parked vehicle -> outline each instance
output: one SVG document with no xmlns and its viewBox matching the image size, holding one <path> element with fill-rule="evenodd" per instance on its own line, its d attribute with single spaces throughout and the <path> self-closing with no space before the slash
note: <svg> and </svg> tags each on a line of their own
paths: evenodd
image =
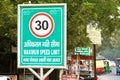
<svg viewBox="0 0 120 80">
<path fill-rule="evenodd" d="M 104 60 L 104 66 L 105 72 L 111 72 L 112 70 L 112 65 L 110 60 Z"/>
<path fill-rule="evenodd" d="M 104 61 L 102 60 L 97 60 L 96 63 L 96 73 L 104 73 L 104 69 L 105 65 L 104 67 Z"/>
<path fill-rule="evenodd" d="M 120 58 L 116 58 L 116 74 L 119 74 L 120 76 Z"/>
</svg>

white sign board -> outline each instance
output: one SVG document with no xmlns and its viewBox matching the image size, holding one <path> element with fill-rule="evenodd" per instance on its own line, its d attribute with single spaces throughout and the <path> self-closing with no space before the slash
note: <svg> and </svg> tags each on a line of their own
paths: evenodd
<svg viewBox="0 0 120 80">
<path fill-rule="evenodd" d="M 87 26 L 87 30 L 88 36 L 94 45 L 95 44 L 101 44 L 101 39 L 102 41 L 101 34 L 101 30 L 97 29 L 96 28 L 91 25 L 93 24 L 88 24 Z M 96 24 L 96 26 L 97 26 L 97 25 Z"/>
</svg>

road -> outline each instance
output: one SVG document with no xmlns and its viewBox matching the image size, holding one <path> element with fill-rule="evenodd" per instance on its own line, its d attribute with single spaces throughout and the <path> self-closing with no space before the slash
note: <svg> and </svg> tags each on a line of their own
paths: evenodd
<svg viewBox="0 0 120 80">
<path fill-rule="evenodd" d="M 99 75 L 98 76 L 99 80 L 120 80 L 120 75 L 116 75 L 116 70 L 117 69 L 113 68 L 111 73 L 106 73 Z"/>
</svg>

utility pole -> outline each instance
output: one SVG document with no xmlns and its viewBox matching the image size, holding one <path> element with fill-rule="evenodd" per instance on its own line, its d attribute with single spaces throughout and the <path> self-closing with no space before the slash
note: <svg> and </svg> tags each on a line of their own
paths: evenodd
<svg viewBox="0 0 120 80">
<path fill-rule="evenodd" d="M 97 78 L 96 73 L 96 46 L 97 45 L 93 44 L 93 49 L 94 61 L 94 80 L 98 79 Z"/>
</svg>

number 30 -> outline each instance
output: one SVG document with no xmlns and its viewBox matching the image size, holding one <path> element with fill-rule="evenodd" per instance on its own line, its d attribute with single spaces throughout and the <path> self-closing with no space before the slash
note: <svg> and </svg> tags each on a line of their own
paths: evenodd
<svg viewBox="0 0 120 80">
<path fill-rule="evenodd" d="M 38 25 L 34 28 L 37 30 L 42 30 L 40 29 L 47 30 L 49 25 L 48 26 L 48 21 L 44 20 L 42 23 L 40 20 L 38 20 L 34 22 Z"/>
</svg>

